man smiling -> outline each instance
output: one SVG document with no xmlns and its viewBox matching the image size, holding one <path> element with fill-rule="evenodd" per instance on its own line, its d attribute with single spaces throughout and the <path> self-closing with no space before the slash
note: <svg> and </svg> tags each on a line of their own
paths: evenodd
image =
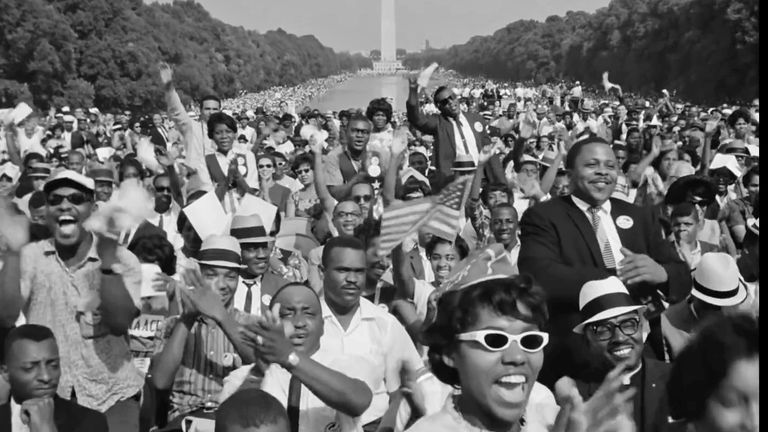
<svg viewBox="0 0 768 432">
<path fill-rule="evenodd" d="M 550 323 L 553 339 L 539 379 L 546 384 L 552 384 L 563 374 L 578 377 L 586 368 L 589 362 L 582 344 L 570 331 L 578 321 L 578 294 L 583 283 L 615 275 L 626 285 L 632 298 L 650 305 L 649 316 L 656 317 L 662 310 L 659 293 L 676 296 L 691 286 L 689 270 L 670 245 L 662 239 L 659 223 L 650 211 L 611 197 L 616 184 L 618 169 L 615 155 L 608 143 L 600 138 L 588 138 L 574 144 L 566 156 L 566 166 L 571 178 L 572 195 L 555 198 L 527 209 L 521 220 L 521 245 L 519 264 L 521 273 L 529 273 L 539 282 L 547 294 L 551 317 Z"/>
<path fill-rule="evenodd" d="M 612 276 L 606 279 L 587 282 L 580 291 L 579 300 L 582 321 L 572 331 L 583 336 L 585 341 L 595 356 L 596 374 L 587 382 L 578 382 L 578 388 L 585 401 L 592 396 L 600 385 L 608 372 L 620 364 L 625 365 L 625 372 L 622 385 L 634 387 L 636 391 L 632 401 L 634 421 L 638 432 L 655 431 L 666 419 L 667 406 L 663 399 L 664 391 L 671 365 L 643 356 L 644 334 L 648 328 L 648 323 L 643 313 L 646 306 L 639 305 L 631 298 L 626 288 L 618 278 Z"/>
</svg>

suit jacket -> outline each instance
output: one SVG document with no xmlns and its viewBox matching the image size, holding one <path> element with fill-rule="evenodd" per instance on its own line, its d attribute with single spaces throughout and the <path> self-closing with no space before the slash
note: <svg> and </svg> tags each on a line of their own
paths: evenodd
<svg viewBox="0 0 768 432">
<path fill-rule="evenodd" d="M 269 309 L 269 304 L 263 304 L 267 297 L 271 300 L 277 291 L 285 285 L 289 283 L 289 281 L 269 270 L 263 275 L 261 282 L 261 290 L 262 302 L 261 300 L 262 317 Z"/>
<path fill-rule="evenodd" d="M 592 364 L 589 353 L 582 339 L 571 330 L 580 322 L 578 299 L 581 287 L 588 281 L 606 278 L 612 274 L 604 265 L 594 230 L 586 217 L 569 196 L 552 199 L 528 208 L 521 219 L 521 246 L 518 263 L 521 274 L 526 273 L 532 276 L 543 289 L 547 296 L 550 316 L 549 325 L 552 338 L 539 380 L 546 385 L 552 385 L 560 376 L 567 375 L 577 378 L 584 377 Z M 664 267 L 668 275 L 668 282 L 659 285 L 641 284 L 630 288 L 630 292 L 636 299 L 660 291 L 675 299 L 683 299 L 691 287 L 690 271 L 669 243 L 664 240 L 658 222 L 648 210 L 611 197 L 611 215 L 614 220 L 620 216 L 631 218 L 632 224 L 626 229 L 616 226 L 622 245 L 634 253 L 646 254 Z"/>
<path fill-rule="evenodd" d="M 91 149 L 96 149 L 99 145 L 98 140 L 94 134 L 89 131 L 84 131 L 76 130 L 71 133 L 71 137 L 70 148 L 73 149 L 84 148 L 87 144 L 91 146 Z"/>
<path fill-rule="evenodd" d="M 433 155 L 437 173 L 437 183 L 441 189 L 453 179 L 452 165 L 456 158 L 456 143 L 462 139 L 454 136 L 454 124 L 450 119 L 441 115 L 425 115 L 420 111 L 416 89 L 411 87 L 409 97 L 406 103 L 408 122 L 423 133 L 433 135 L 435 139 L 433 147 Z M 478 151 L 491 142 L 486 130 L 486 123 L 483 118 L 473 113 L 463 113 L 473 132 Z M 479 132 L 475 126 L 479 123 L 481 127 Z"/>
<path fill-rule="evenodd" d="M 161 132 L 159 128 L 153 126 L 150 131 L 150 142 L 157 146 L 163 147 L 161 148 L 166 149 L 168 143 L 166 138 L 167 134 L 167 130 L 165 135 Z"/>
<path fill-rule="evenodd" d="M 519 259 L 520 272 L 532 275 L 543 287 L 552 306 L 578 315 L 578 298 L 581 287 L 588 281 L 602 279 L 611 275 L 604 265 L 596 236 L 590 222 L 569 196 L 553 199 L 529 208 L 523 215 L 521 222 L 521 249 Z M 657 285 L 641 284 L 630 288 L 633 296 L 647 295 L 659 290 L 668 296 L 672 302 L 683 299 L 691 287 L 691 277 L 688 267 L 678 256 L 675 250 L 663 239 L 660 226 L 650 210 L 611 197 L 611 215 L 614 221 L 620 216 L 629 217 L 631 224 L 627 229 L 616 224 L 617 231 L 623 247 L 635 253 L 646 254 L 664 267 L 668 275 L 668 282 Z"/>
<path fill-rule="evenodd" d="M 638 432 L 657 432 L 665 429 L 669 412 L 666 391 L 666 385 L 672 365 L 648 358 L 643 358 L 643 367 L 630 379 L 630 386 L 638 389 L 633 399 L 634 414 L 633 418 Z M 586 402 L 597 390 L 602 382 L 593 382 L 575 381 L 582 397 Z"/>
<path fill-rule="evenodd" d="M 105 415 L 99 412 L 79 405 L 73 402 L 54 396 L 54 422 L 58 432 L 79 432 L 108 431 L 108 425 Z M 11 409 L 10 402 L 0 406 L 0 430 L 7 431 L 11 431 Z"/>
</svg>

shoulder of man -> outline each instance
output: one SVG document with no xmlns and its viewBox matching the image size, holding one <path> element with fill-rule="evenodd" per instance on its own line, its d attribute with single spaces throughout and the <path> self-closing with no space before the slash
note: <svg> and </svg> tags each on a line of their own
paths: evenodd
<svg viewBox="0 0 768 432">
<path fill-rule="evenodd" d="M 71 429 L 60 429 L 61 432 L 73 431 L 77 432 L 86 431 L 107 430 L 107 423 L 106 416 L 102 413 L 56 396 L 54 400 L 55 417 L 64 421 L 61 423 L 73 425 Z"/>
</svg>

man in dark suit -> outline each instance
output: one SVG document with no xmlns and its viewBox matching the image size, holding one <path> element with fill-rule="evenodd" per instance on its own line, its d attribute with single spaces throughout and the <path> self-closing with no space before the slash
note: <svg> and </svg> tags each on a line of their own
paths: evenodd
<svg viewBox="0 0 768 432">
<path fill-rule="evenodd" d="M 644 334 L 649 326 L 643 313 L 646 306 L 638 305 L 618 278 L 612 276 L 604 279 L 587 282 L 582 288 L 579 295 L 580 317 L 582 321 L 572 329 L 574 333 L 583 337 L 582 341 L 588 348 L 593 356 L 593 367 L 594 375 L 584 380 L 577 380 L 577 387 L 584 400 L 590 399 L 603 382 L 609 371 L 620 365 L 624 367 L 622 375 L 622 385 L 636 390 L 632 400 L 632 411 L 626 413 L 628 417 L 632 418 L 638 432 L 658 432 L 665 425 L 668 413 L 668 406 L 666 398 L 666 383 L 672 366 L 644 355 Z"/>
<path fill-rule="evenodd" d="M 0 406 L 0 430 L 14 432 L 28 430 L 32 432 L 42 431 L 75 432 L 108 431 L 106 417 L 101 413 L 81 406 L 74 402 L 59 398 L 56 393 L 60 376 L 59 356 L 57 344 L 51 330 L 44 326 L 28 324 L 10 330 L 5 340 L 3 362 L 0 370 L 4 378 L 10 383 L 11 399 Z"/>
<path fill-rule="evenodd" d="M 153 124 L 150 130 L 150 140 L 154 145 L 162 148 L 163 149 L 167 149 L 169 140 L 168 136 L 168 132 L 163 123 L 163 120 L 160 114 L 154 114 L 152 120 Z"/>
<path fill-rule="evenodd" d="M 550 312 L 550 331 L 553 335 L 540 377 L 541 382 L 551 386 L 562 375 L 578 376 L 588 366 L 589 361 L 578 338 L 574 338 L 570 331 L 578 321 L 578 293 L 584 283 L 616 274 L 627 287 L 631 295 L 649 306 L 648 317 L 654 319 L 662 312 L 661 295 L 680 299 L 691 286 L 690 274 L 687 266 L 663 238 L 658 222 L 650 211 L 610 197 L 616 184 L 618 168 L 615 156 L 609 144 L 600 138 L 588 138 L 573 145 L 566 157 L 566 165 L 571 177 L 572 195 L 555 198 L 529 208 L 521 219 L 521 248 L 519 258 L 519 272 L 531 274 L 547 293 Z"/>
<path fill-rule="evenodd" d="M 433 99 L 435 105 L 440 111 L 440 115 L 426 115 L 421 112 L 418 99 L 418 86 L 415 75 L 409 79 L 409 97 L 406 102 L 407 116 L 409 123 L 423 133 L 434 136 L 433 154 L 436 170 L 436 185 L 438 190 L 450 182 L 453 178 L 452 166 L 458 154 L 470 154 L 477 166 L 480 150 L 491 142 L 490 138 L 486 131 L 486 125 L 484 119 L 478 115 L 470 112 L 461 113 L 456 96 L 450 88 L 443 86 L 438 87 L 434 94 Z M 494 180 L 503 181 L 504 177 L 503 172 L 495 173 Z"/>
</svg>

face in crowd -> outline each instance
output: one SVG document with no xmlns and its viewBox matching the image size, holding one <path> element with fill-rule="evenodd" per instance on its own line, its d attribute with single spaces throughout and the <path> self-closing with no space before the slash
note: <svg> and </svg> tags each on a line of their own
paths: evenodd
<svg viewBox="0 0 768 432">
<path fill-rule="evenodd" d="M 323 334 L 323 327 L 322 310 L 320 300 L 316 293 L 310 288 L 301 284 L 292 284 L 280 290 L 274 298 L 273 303 L 281 305 L 279 313 L 288 337 L 294 348 L 297 352 L 311 355 L 319 349 L 320 339 Z"/>
<path fill-rule="evenodd" d="M 101 180 L 96 180 L 95 183 L 94 194 L 95 200 L 101 202 L 105 202 L 109 201 L 112 195 L 114 186 L 113 182 L 109 181 Z"/>
<path fill-rule="evenodd" d="M 372 185 L 368 183 L 358 183 L 352 186 L 350 193 L 350 199 L 360 207 L 361 213 L 365 216 L 369 214 L 372 201 L 374 197 L 374 193 Z"/>
<path fill-rule="evenodd" d="M 201 265 L 200 268 L 203 279 L 213 291 L 219 295 L 221 300 L 225 307 L 230 306 L 239 280 L 239 273 L 237 269 L 222 267 L 218 267 L 206 265 Z"/>
<path fill-rule="evenodd" d="M 275 165 L 272 159 L 264 157 L 257 160 L 257 167 L 260 179 L 272 179 L 272 177 L 275 172 Z"/>
<path fill-rule="evenodd" d="M 69 186 L 61 186 L 49 192 L 46 198 L 46 219 L 49 228 L 57 245 L 68 247 L 77 247 L 88 233 L 82 226 L 82 223 L 90 216 L 93 204 L 93 194 L 82 189 Z"/>
<path fill-rule="evenodd" d="M 602 143 L 591 143 L 583 146 L 574 161 L 574 166 L 569 170 L 572 195 L 577 197 L 592 205 L 601 205 L 609 199 L 614 190 L 618 173 L 618 167 L 614 153 L 609 145 Z"/>
<path fill-rule="evenodd" d="M 246 272 L 253 276 L 262 276 L 269 268 L 269 260 L 274 247 L 274 241 L 268 241 L 270 242 L 248 243 L 241 244 L 241 250 L 243 263 L 246 267 Z"/>
<path fill-rule="evenodd" d="M 366 281 L 366 251 L 345 247 L 338 247 L 331 251 L 328 261 L 322 266 L 323 276 L 323 287 L 326 300 L 333 309 L 340 311 L 350 311 L 359 304 L 360 297 Z"/>
<path fill-rule="evenodd" d="M 634 370 L 640 363 L 644 346 L 643 337 L 643 330 L 646 325 L 645 317 L 636 310 L 622 315 L 587 325 L 584 332 L 585 336 L 592 351 L 604 361 L 607 368 L 612 368 L 622 362 L 627 362 L 628 370 Z"/>
<path fill-rule="evenodd" d="M 447 117 L 454 118 L 458 116 L 460 112 L 459 104 L 456 96 L 450 88 L 445 88 L 435 95 L 434 100 L 435 105 L 441 113 L 443 115 Z"/>
<path fill-rule="evenodd" d="M 359 154 L 364 151 L 369 141 L 372 128 L 371 122 L 361 119 L 352 119 L 347 126 L 347 149 L 353 154 Z"/>
<path fill-rule="evenodd" d="M 55 397 L 61 373 L 59 353 L 55 339 L 52 337 L 39 341 L 28 339 L 19 339 L 12 343 L 10 349 L 5 354 L 6 358 L 5 365 L 0 368 L 0 372 L 11 387 L 14 399 L 18 404 L 31 399 Z"/>
<path fill-rule="evenodd" d="M 153 183 L 155 206 L 154 208 L 156 212 L 162 214 L 168 211 L 172 204 L 172 195 L 170 177 L 163 175 L 159 175 L 154 178 Z"/>
<path fill-rule="evenodd" d="M 362 223 L 362 212 L 359 205 L 352 201 L 343 201 L 338 203 L 333 213 L 332 222 L 337 231 L 342 235 L 354 235 L 354 229 Z"/>
<path fill-rule="evenodd" d="M 518 217 L 517 212 L 513 206 L 506 204 L 493 207 L 491 211 L 491 215 L 490 228 L 497 242 L 500 243 L 507 249 L 514 247 L 517 243 Z"/>
</svg>

